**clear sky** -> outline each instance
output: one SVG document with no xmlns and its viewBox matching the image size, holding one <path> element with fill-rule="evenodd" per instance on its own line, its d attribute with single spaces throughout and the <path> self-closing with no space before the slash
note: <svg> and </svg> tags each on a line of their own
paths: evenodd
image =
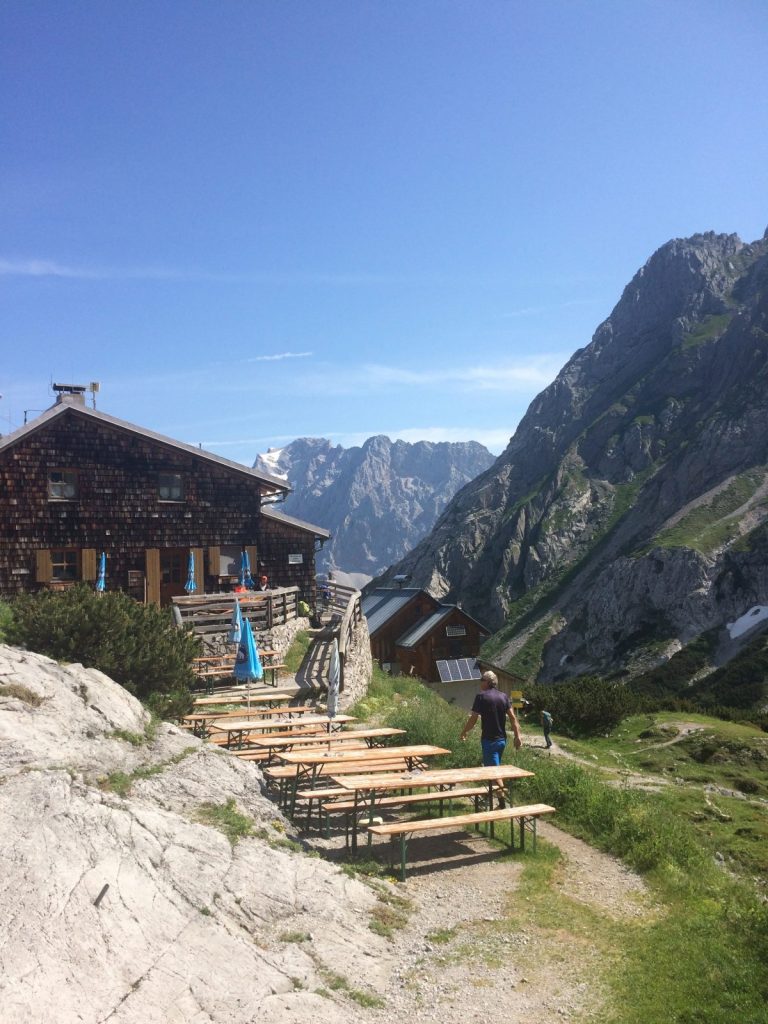
<svg viewBox="0 0 768 1024">
<path fill-rule="evenodd" d="M 631 275 L 666 240 L 709 229 L 760 238 L 768 222 L 768 4 L 763 0 L 523 0 L 1 0 L 0 28 L 0 433 L 52 404 L 50 383 L 100 381 L 99 409 L 250 465 L 257 453 L 300 436 L 324 436 L 347 446 L 378 432 L 410 440 L 480 440 L 499 453 L 531 400 L 611 311 Z"/>
</svg>

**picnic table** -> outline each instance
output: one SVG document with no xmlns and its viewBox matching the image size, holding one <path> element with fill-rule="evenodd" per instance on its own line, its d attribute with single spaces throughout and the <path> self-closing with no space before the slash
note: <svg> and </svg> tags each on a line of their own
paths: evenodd
<svg viewBox="0 0 768 1024">
<path fill-rule="evenodd" d="M 360 763 L 361 770 L 365 771 L 365 762 L 372 761 L 378 764 L 388 762 L 405 762 L 409 772 L 422 763 L 424 758 L 451 753 L 447 749 L 428 744 L 393 746 L 347 750 L 331 745 L 330 749 L 315 752 L 305 751 L 284 752 L 279 755 L 280 759 L 287 766 L 295 766 L 296 772 L 293 778 L 292 794 L 288 803 L 292 815 L 295 804 L 296 792 L 301 784 L 313 789 L 325 770 L 326 775 L 341 764 Z"/>
<path fill-rule="evenodd" d="M 192 725 L 194 734 L 201 736 L 206 735 L 207 723 L 227 719 L 248 718 L 254 722 L 254 726 L 261 724 L 267 725 L 272 720 L 287 724 L 298 725 L 297 718 L 304 722 L 317 719 L 327 720 L 327 716 L 323 715 L 321 708 L 308 705 L 287 706 L 271 708 L 240 708 L 228 711 L 196 711 L 182 716 L 179 723 L 183 726 Z M 356 721 L 352 716 L 337 715 L 334 720 L 342 722 Z"/>
<path fill-rule="evenodd" d="M 259 732 L 258 738 L 250 740 L 251 744 L 260 748 L 270 746 L 269 740 L 276 741 L 283 740 L 282 744 L 278 742 L 273 745 L 279 746 L 301 741 L 302 737 L 293 737 L 267 736 L 263 734 L 269 730 L 290 730 L 297 728 L 305 731 L 307 742 L 317 742 L 320 737 L 330 732 L 333 727 L 340 729 L 343 724 L 355 720 L 352 716 L 340 715 L 333 718 L 326 716 L 306 716 L 298 722 L 284 721 L 254 721 L 250 718 L 217 718 L 211 722 L 210 729 L 211 733 L 227 733 L 227 748 L 242 747 L 246 734 Z M 309 731 L 316 728 L 314 733 Z"/>
<path fill-rule="evenodd" d="M 489 809 L 492 807 L 494 785 L 499 779 L 504 786 L 511 804 L 511 786 L 514 781 L 524 778 L 533 777 L 534 773 L 514 766 L 502 765 L 420 771 L 416 770 L 392 775 L 331 775 L 332 779 L 340 786 L 354 795 L 354 809 L 352 819 L 352 850 L 357 850 L 358 819 L 361 809 L 366 811 L 365 818 L 369 820 L 374 817 L 376 800 L 379 795 L 388 791 L 407 788 L 444 789 L 449 790 L 455 786 L 482 783 L 487 784 Z"/>
<path fill-rule="evenodd" d="M 378 727 L 365 729 L 338 731 L 332 734 L 327 743 L 341 746 L 356 741 L 365 741 L 366 747 L 380 747 L 385 739 L 405 734 L 405 730 L 388 727 Z M 317 743 L 318 737 L 282 737 L 278 736 L 268 737 L 256 737 L 252 742 L 257 749 L 267 750 L 270 754 L 290 751 L 295 747 L 299 747 L 308 743 Z"/>
<path fill-rule="evenodd" d="M 296 697 L 295 693 L 278 693 L 270 694 L 252 693 L 249 698 L 246 690 L 241 689 L 194 699 L 194 707 L 229 704 L 240 704 L 249 703 L 256 706 L 265 705 L 273 707 L 288 703 Z"/>
</svg>

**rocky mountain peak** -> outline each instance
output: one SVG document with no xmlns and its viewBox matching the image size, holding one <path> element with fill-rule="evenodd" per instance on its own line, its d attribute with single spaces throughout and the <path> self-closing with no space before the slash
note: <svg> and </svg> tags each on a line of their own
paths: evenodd
<svg viewBox="0 0 768 1024">
<path fill-rule="evenodd" d="M 257 458 L 254 467 L 284 476 L 294 489 L 283 506 L 286 512 L 330 529 L 333 536 L 318 557 L 319 569 L 333 568 L 372 576 L 403 555 L 427 533 L 449 500 L 459 489 L 493 463 L 493 455 L 477 442 L 446 443 L 392 441 L 387 435 L 373 435 L 360 446 L 345 449 L 322 438 L 301 438 L 280 450 L 276 458 L 268 453 Z"/>
<path fill-rule="evenodd" d="M 390 572 L 407 573 L 437 596 L 463 601 L 469 613 L 504 628 L 496 648 L 504 660 L 538 627 L 547 677 L 623 666 L 642 639 L 660 631 L 679 640 L 744 612 L 740 605 L 768 604 L 768 567 L 762 564 L 760 529 L 767 518 L 768 440 L 768 240 L 744 244 L 736 235 L 707 232 L 663 244 L 633 276 L 610 316 L 597 329 L 590 344 L 573 355 L 554 381 L 531 404 L 501 458 L 448 505 L 429 536 Z M 667 557 L 651 557 L 659 544 L 672 553 Z M 695 584 L 697 597 L 690 600 L 687 588 Z"/>
</svg>

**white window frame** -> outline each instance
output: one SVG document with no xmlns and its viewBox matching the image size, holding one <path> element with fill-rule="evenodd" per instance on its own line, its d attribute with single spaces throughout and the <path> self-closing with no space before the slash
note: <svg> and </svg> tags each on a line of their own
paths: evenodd
<svg viewBox="0 0 768 1024">
<path fill-rule="evenodd" d="M 69 469 L 51 469 L 48 473 L 48 497 L 50 501 L 72 501 L 77 499 L 79 488 L 78 471 Z"/>
</svg>

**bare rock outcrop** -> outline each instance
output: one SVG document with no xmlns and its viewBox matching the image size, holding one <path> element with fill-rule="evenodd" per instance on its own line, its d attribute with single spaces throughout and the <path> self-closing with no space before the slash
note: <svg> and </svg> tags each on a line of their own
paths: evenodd
<svg viewBox="0 0 768 1024">
<path fill-rule="evenodd" d="M 586 672 L 631 674 L 644 652 L 665 639 L 680 645 L 768 601 L 768 386 L 768 236 L 747 245 L 735 236 L 709 232 L 665 243 L 637 272 L 609 317 L 597 329 L 590 343 L 573 355 L 552 384 L 533 401 L 498 462 L 457 493 L 426 538 L 376 582 L 378 586 L 403 573 L 441 599 L 461 602 L 466 611 L 500 631 L 484 652 L 503 666 L 535 634 L 545 637 L 538 680 L 556 682 Z"/>
<path fill-rule="evenodd" d="M 105 675 L 76 665 L 61 666 L 44 657 L 0 645 L 0 1002 L 3 1024 L 102 1022 L 121 1024 L 284 1021 L 345 1024 L 356 1019 L 353 990 L 381 991 L 389 970 L 387 943 L 367 927 L 378 897 L 371 889 L 319 858 L 297 851 L 289 825 L 264 794 L 261 772 L 165 723 L 155 729 L 139 703 Z M 244 834 L 236 842 L 212 823 L 232 818 Z"/>
</svg>

